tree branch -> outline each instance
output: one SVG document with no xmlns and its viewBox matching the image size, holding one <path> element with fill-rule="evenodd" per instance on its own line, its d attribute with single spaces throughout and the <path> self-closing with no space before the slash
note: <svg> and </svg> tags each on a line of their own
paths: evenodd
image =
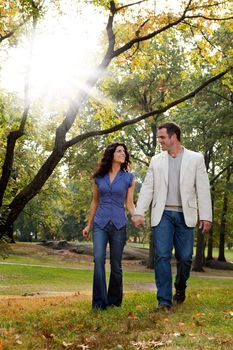
<svg viewBox="0 0 233 350">
<path fill-rule="evenodd" d="M 174 101 L 170 103 L 166 106 L 154 111 L 149 112 L 133 119 L 125 121 L 119 124 L 107 129 L 87 132 L 87 133 L 80 135 L 66 142 L 66 148 L 68 148 L 73 145 L 86 139 L 95 136 L 99 136 L 108 134 L 116 131 L 123 128 L 123 127 L 137 123 L 142 120 L 147 119 L 148 117 L 161 114 L 165 112 L 173 107 L 178 105 L 183 102 L 192 98 L 206 87 L 215 81 L 221 78 L 226 74 L 232 69 L 232 67 L 212 77 L 206 81 L 197 88 L 191 92 L 187 94 L 181 98 Z"/>
<path fill-rule="evenodd" d="M 63 121 L 59 126 L 56 131 L 55 143 L 55 147 L 58 151 L 62 153 L 65 146 L 65 138 L 68 131 L 69 131 L 73 124 L 77 115 L 79 109 L 82 104 L 90 92 L 91 88 L 93 87 L 103 74 L 106 69 L 110 63 L 114 55 L 113 56 L 115 41 L 115 35 L 113 31 L 113 23 L 116 12 L 115 2 L 111 0 L 110 5 L 110 14 L 108 20 L 107 26 L 106 27 L 108 39 L 108 47 L 105 56 L 100 64 L 86 82 L 85 87 L 79 90 L 75 98 L 71 103 L 66 115 Z"/>
<path fill-rule="evenodd" d="M 192 0 L 188 0 L 190 1 L 188 2 L 186 7 L 185 8 L 183 15 L 187 13 L 189 11 L 190 11 L 192 10 L 188 8 L 191 6 Z"/>
<path fill-rule="evenodd" d="M 24 25 L 31 17 L 29 15 L 25 20 L 13 29 L 4 35 L 0 35 L 0 43 L 6 39 L 7 39 L 13 35 L 14 35 L 16 31 Z"/>
<path fill-rule="evenodd" d="M 129 3 L 131 4 L 124 5 L 116 9 L 116 11 L 119 11 L 125 8 L 127 8 L 131 6 L 132 6 L 145 2 L 147 2 L 147 0 L 140 0 L 142 1 L 138 1 L 134 3 Z"/>
<path fill-rule="evenodd" d="M 131 153 L 130 156 L 130 157 L 138 162 L 143 164 L 147 166 L 148 167 L 149 166 L 149 162 L 146 161 L 141 159 L 142 158 L 137 158 L 136 156 Z"/>
<path fill-rule="evenodd" d="M 210 180 L 210 185 L 212 186 L 219 177 L 227 170 L 231 167 L 233 166 L 233 161 L 230 163 L 224 168 L 215 176 Z"/>
<path fill-rule="evenodd" d="M 140 37 L 136 37 L 128 42 L 126 44 L 114 51 L 114 56 L 112 57 L 116 57 L 128 50 L 136 43 L 140 43 L 139 42 L 148 40 L 163 32 L 176 25 L 180 23 L 185 17 L 182 16 L 177 20 L 173 22 L 169 23 L 161 28 L 144 36 Z"/>
<path fill-rule="evenodd" d="M 207 93 L 208 92 L 217 96 L 222 99 L 227 101 L 231 103 L 233 103 L 233 99 L 232 98 L 228 98 L 220 94 L 219 93 L 212 90 L 207 89 Z"/>
<path fill-rule="evenodd" d="M 23 136 L 26 123 L 29 111 L 30 106 L 29 91 L 29 84 L 31 69 L 31 59 L 28 64 L 27 75 L 25 80 L 24 95 L 24 108 L 22 116 L 20 125 L 18 129 L 10 132 L 7 138 L 7 143 L 5 156 L 4 161 L 2 168 L 2 172 L 0 180 L 0 208 L 2 205 L 5 191 L 9 182 L 12 171 L 14 160 L 14 152 L 16 143 L 19 138 Z M 33 19 L 33 28 L 30 46 L 30 57 L 32 55 L 34 40 L 35 31 L 37 23 L 37 19 Z"/>
<path fill-rule="evenodd" d="M 205 34 L 203 30 L 201 30 L 201 33 L 203 37 L 210 45 L 212 47 L 216 50 L 220 52 L 222 54 L 223 54 L 224 57 L 228 56 L 227 55 L 215 45 L 210 41 L 210 40 Z"/>
<path fill-rule="evenodd" d="M 191 18 L 189 19 L 196 18 L 201 18 L 212 21 L 223 21 L 233 19 L 233 16 L 223 18 L 219 18 L 209 17 L 199 14 L 197 15 L 186 16 L 185 18 Z"/>
<path fill-rule="evenodd" d="M 224 1 L 222 2 L 218 2 L 211 4 L 209 4 L 201 6 L 197 6 L 193 9 L 192 8 L 187 11 L 189 11 L 200 9 L 207 9 L 213 7 L 215 7 L 221 5 L 228 4 L 228 1 Z"/>
<path fill-rule="evenodd" d="M 182 14 L 178 19 L 172 22 L 171 22 L 157 30 L 154 31 L 146 35 L 141 37 L 137 36 L 133 39 L 128 42 L 124 45 L 114 51 L 114 57 L 116 57 L 126 51 L 130 49 L 134 44 L 139 42 L 141 41 L 145 41 L 152 38 L 157 35 L 167 30 L 168 29 L 177 25 L 187 18 L 191 19 L 194 18 L 203 18 L 207 20 L 220 21 L 229 20 L 233 18 L 233 16 L 228 17 L 224 18 L 218 18 L 208 17 L 201 14 L 193 15 L 187 15 L 187 11 L 188 12 L 195 9 L 190 9 L 190 6 L 193 0 L 189 0 L 189 1 Z"/>
</svg>

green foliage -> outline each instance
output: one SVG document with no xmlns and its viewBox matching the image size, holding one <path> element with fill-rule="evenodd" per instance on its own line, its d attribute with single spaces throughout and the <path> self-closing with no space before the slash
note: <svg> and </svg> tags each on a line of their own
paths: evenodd
<svg viewBox="0 0 233 350">
<path fill-rule="evenodd" d="M 38 19 L 43 17 L 44 13 L 42 9 L 43 9 L 43 1 L 39 0 L 40 1 L 28 0 L 20 0 L 21 9 L 20 9 L 23 14 L 27 13 L 30 17 Z"/>
<path fill-rule="evenodd" d="M 110 0 L 90 0 L 92 1 L 88 0 L 84 0 L 88 3 L 90 3 L 96 6 L 100 6 L 106 8 L 107 10 L 110 6 Z"/>
<path fill-rule="evenodd" d="M 208 21 L 207 17 L 230 16 L 230 7 L 226 4 L 213 4 L 209 1 L 204 0 L 200 2 L 192 1 L 188 12 L 189 18 L 178 25 L 158 34 L 150 40 L 134 45 L 126 52 L 115 58 L 109 67 L 109 74 L 98 82 L 97 89 L 101 91 L 100 97 L 90 97 L 80 112 L 72 128 L 67 135 L 67 139 L 89 131 L 108 128 L 120 122 L 162 107 L 198 86 L 212 74 L 221 70 L 231 63 L 232 46 L 230 41 L 232 34 L 232 26 L 226 21 Z M 226 150 L 228 146 L 224 138 L 232 136 L 232 114 L 229 107 L 217 97 L 218 89 L 217 84 L 214 93 L 202 94 L 191 103 L 185 103 L 166 114 L 153 117 L 106 137 L 99 137 L 83 143 L 67 151 L 63 161 L 36 198 L 32 200 L 16 223 L 16 228 L 25 240 L 30 239 L 30 232 L 34 232 L 37 239 L 50 238 L 78 237 L 89 208 L 92 192 L 90 176 L 99 160 L 102 152 L 108 143 L 118 140 L 126 143 L 134 159 L 134 170 L 139 185 L 145 173 L 145 166 L 141 167 L 139 160 L 145 165 L 155 153 L 157 123 L 163 119 L 174 119 L 180 121 L 184 132 L 184 144 L 193 149 L 203 151 L 208 161 L 208 168 L 223 169 L 226 164 Z M 18 141 L 15 149 L 13 170 L 4 199 L 4 208 L 8 208 L 13 198 L 24 189 L 34 177 L 54 147 L 55 131 L 64 118 L 69 101 L 63 104 L 56 99 L 49 107 L 47 118 L 43 118 L 42 100 L 31 106 L 24 136 Z M 157 13 L 148 10 L 143 2 L 138 6 L 129 6 L 125 1 L 116 1 L 116 7 L 125 7 L 116 15 L 113 27 L 116 41 L 115 50 L 121 47 L 129 40 L 138 36 L 145 36 L 177 20 L 179 13 Z M 63 8 L 59 0 L 43 1 L 22 0 L 18 1 L 0 1 L 0 7 L 2 22 L 0 26 L 0 35 L 6 34 L 24 20 L 32 17 L 41 20 L 46 10 L 54 4 L 59 9 Z M 1 92 L 0 101 L 0 160 L 3 165 L 7 136 L 10 131 L 18 129 L 23 110 L 23 103 L 13 95 Z M 230 73 L 224 78 L 221 92 L 232 91 L 232 77 Z M 90 5 L 109 8 L 110 0 L 85 1 Z M 26 37 L 31 27 L 31 21 L 22 28 Z M 103 38 L 103 52 L 106 52 L 106 36 Z M 81 8 L 79 0 L 71 3 L 71 7 L 75 3 Z M 14 34 L 15 43 L 18 36 Z"/>
</svg>

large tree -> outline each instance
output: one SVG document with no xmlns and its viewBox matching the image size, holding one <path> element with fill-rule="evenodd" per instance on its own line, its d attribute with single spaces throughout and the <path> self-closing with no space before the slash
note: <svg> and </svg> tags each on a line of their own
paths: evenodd
<svg viewBox="0 0 233 350">
<path fill-rule="evenodd" d="M 145 43 L 159 38 L 161 34 L 175 28 L 185 37 L 186 31 L 191 29 L 193 33 L 199 36 L 200 30 L 207 31 L 213 26 L 224 21 L 228 21 L 232 19 L 229 2 L 213 3 L 206 0 L 199 1 L 189 0 L 185 3 L 182 10 L 178 14 L 166 13 L 156 14 L 152 12 L 145 17 L 145 6 L 148 1 L 137 1 L 133 3 L 110 1 L 94 1 L 98 5 L 104 5 L 108 17 L 106 29 L 107 39 L 106 49 L 102 59 L 94 71 L 85 82 L 85 88 L 80 87 L 68 108 L 64 118 L 56 129 L 53 146 L 51 151 L 42 164 L 35 176 L 8 201 L 4 197 L 12 174 L 15 148 L 18 141 L 23 137 L 28 120 L 30 105 L 28 95 L 29 84 L 26 84 L 25 93 L 25 106 L 19 126 L 9 132 L 7 139 L 5 158 L 3 163 L 0 181 L 0 198 L 1 212 L 0 237 L 6 234 L 18 216 L 30 200 L 37 195 L 69 148 L 80 143 L 89 138 L 101 135 L 105 135 L 153 116 L 163 113 L 196 95 L 205 88 L 215 81 L 222 78 L 230 71 L 231 67 L 228 57 L 218 55 L 218 60 L 212 60 L 208 78 L 203 79 L 201 83 L 198 82 L 193 91 L 187 87 L 185 93 L 170 100 L 165 100 L 162 106 L 139 116 L 132 111 L 129 117 L 125 117 L 123 121 L 119 123 L 115 117 L 115 126 L 84 132 L 80 127 L 80 134 L 68 138 L 72 127 L 79 116 L 81 106 L 87 103 L 91 90 L 101 79 L 113 60 L 122 56 L 122 63 L 129 61 L 137 54 L 137 49 Z M 35 30 L 38 19 L 38 13 L 33 11 L 31 26 Z M 119 30 L 123 24 L 131 22 L 131 29 L 126 32 Z M 202 56 L 193 55 L 193 61 L 202 61 Z M 39 2 L 29 2 L 37 6 Z M 142 9 L 137 14 L 135 9 Z M 221 57 L 221 65 L 217 64 Z"/>
</svg>

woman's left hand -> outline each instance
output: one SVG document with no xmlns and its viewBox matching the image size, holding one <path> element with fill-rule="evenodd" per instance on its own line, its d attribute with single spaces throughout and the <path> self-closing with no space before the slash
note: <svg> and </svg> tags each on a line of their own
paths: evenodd
<svg viewBox="0 0 233 350">
<path fill-rule="evenodd" d="M 83 229 L 82 233 L 84 238 L 87 239 L 89 238 L 90 228 L 91 227 L 87 226 Z"/>
</svg>

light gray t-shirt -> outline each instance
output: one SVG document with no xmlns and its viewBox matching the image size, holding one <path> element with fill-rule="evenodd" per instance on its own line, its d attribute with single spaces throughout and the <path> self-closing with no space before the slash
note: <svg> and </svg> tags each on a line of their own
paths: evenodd
<svg viewBox="0 0 233 350">
<path fill-rule="evenodd" d="M 182 213 L 182 205 L 180 191 L 180 171 L 183 154 L 183 152 L 182 152 L 175 157 L 171 157 L 173 156 L 169 155 L 169 160 L 168 181 L 168 189 L 166 203 L 165 208 L 166 210 L 181 211 Z"/>
</svg>

